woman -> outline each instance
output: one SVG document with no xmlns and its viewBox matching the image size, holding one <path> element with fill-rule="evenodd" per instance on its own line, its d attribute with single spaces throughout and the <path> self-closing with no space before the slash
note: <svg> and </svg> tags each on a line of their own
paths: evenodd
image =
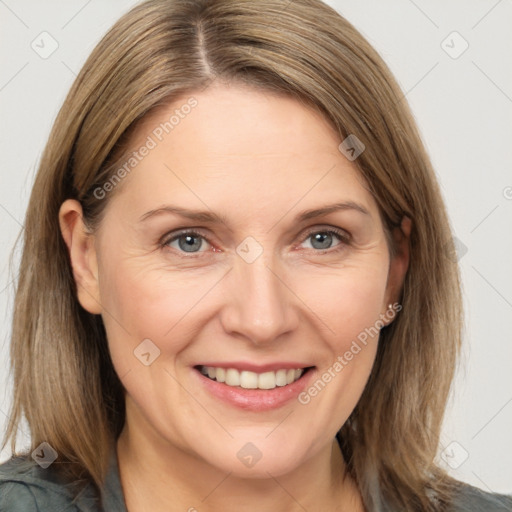
<svg viewBox="0 0 512 512">
<path fill-rule="evenodd" d="M 460 344 L 461 300 L 450 228 L 434 174 L 400 90 L 380 57 L 345 19 L 319 1 L 260 1 L 150 0 L 133 9 L 109 31 L 85 64 L 57 118 L 36 179 L 25 224 L 23 256 L 15 306 L 12 346 L 15 392 L 6 441 L 13 440 L 23 414 L 31 429 L 33 449 L 1 466 L 0 510 L 211 510 L 348 510 L 363 511 L 512 510 L 512 498 L 485 493 L 450 478 L 435 462 L 442 418 Z"/>
</svg>

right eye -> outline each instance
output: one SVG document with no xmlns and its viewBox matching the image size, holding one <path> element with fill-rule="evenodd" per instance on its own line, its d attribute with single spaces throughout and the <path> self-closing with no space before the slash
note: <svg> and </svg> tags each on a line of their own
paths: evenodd
<svg viewBox="0 0 512 512">
<path fill-rule="evenodd" d="M 200 249 L 209 244 L 205 237 L 195 231 L 187 230 L 176 233 L 172 236 L 165 239 L 162 243 L 162 247 L 169 247 L 181 253 L 194 253 L 206 252 Z"/>
</svg>

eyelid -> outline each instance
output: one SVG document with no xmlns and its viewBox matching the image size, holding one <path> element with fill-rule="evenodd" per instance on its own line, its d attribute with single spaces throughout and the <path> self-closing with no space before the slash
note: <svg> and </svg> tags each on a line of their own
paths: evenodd
<svg viewBox="0 0 512 512">
<path fill-rule="evenodd" d="M 344 229 L 333 226 L 327 225 L 322 226 L 314 226 L 305 233 L 307 234 L 303 237 L 302 242 L 306 240 L 310 236 L 315 233 L 322 233 L 326 232 L 329 233 L 333 233 L 340 237 L 343 241 L 347 242 L 351 240 L 351 235 Z"/>
</svg>

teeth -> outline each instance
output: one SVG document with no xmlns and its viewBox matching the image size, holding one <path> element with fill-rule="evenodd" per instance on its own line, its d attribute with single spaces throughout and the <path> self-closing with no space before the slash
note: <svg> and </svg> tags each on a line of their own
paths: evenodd
<svg viewBox="0 0 512 512">
<path fill-rule="evenodd" d="M 258 387 L 258 374 L 248 371 L 242 371 L 240 374 L 240 385 L 242 388 L 249 389 L 257 389 Z"/>
<path fill-rule="evenodd" d="M 278 370 L 276 373 L 275 381 L 277 386 L 285 386 L 287 383 L 287 370 L 282 369 L 284 370 Z"/>
<path fill-rule="evenodd" d="M 217 368 L 215 377 L 218 382 L 225 382 L 226 378 L 226 370 L 223 368 Z"/>
<path fill-rule="evenodd" d="M 225 383 L 230 386 L 240 386 L 240 374 L 237 370 L 233 369 L 228 369 L 226 372 Z"/>
<path fill-rule="evenodd" d="M 260 389 L 267 390 L 291 384 L 300 378 L 304 372 L 304 369 L 282 369 L 275 371 L 270 371 L 258 374 L 250 371 L 239 371 L 232 368 L 228 369 L 222 368 L 201 366 L 200 370 L 203 375 L 207 376 L 211 379 L 221 382 L 233 387 L 241 387 L 245 389 Z"/>
<path fill-rule="evenodd" d="M 271 371 L 259 374 L 258 379 L 258 388 L 263 389 L 272 389 L 276 387 L 276 372 Z"/>
</svg>

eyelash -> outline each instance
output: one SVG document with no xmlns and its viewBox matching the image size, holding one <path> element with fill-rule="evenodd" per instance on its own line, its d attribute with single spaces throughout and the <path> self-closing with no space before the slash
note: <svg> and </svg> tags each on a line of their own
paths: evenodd
<svg viewBox="0 0 512 512">
<path fill-rule="evenodd" d="M 344 246 L 350 242 L 350 235 L 345 231 L 332 227 L 324 229 L 315 229 L 308 231 L 306 235 L 302 238 L 301 245 L 313 235 L 319 233 L 333 235 L 338 238 L 340 243 L 333 247 L 326 249 L 310 249 L 317 254 L 324 254 L 329 252 L 333 253 L 344 249 Z M 158 243 L 160 248 L 174 250 L 169 247 L 169 244 L 183 236 L 188 235 L 201 238 L 211 245 L 212 245 L 208 238 L 196 230 L 192 229 L 186 229 L 176 232 L 166 234 Z M 189 258 L 199 257 L 203 251 L 186 253 L 186 251 L 177 250 L 180 257 Z"/>
</svg>

